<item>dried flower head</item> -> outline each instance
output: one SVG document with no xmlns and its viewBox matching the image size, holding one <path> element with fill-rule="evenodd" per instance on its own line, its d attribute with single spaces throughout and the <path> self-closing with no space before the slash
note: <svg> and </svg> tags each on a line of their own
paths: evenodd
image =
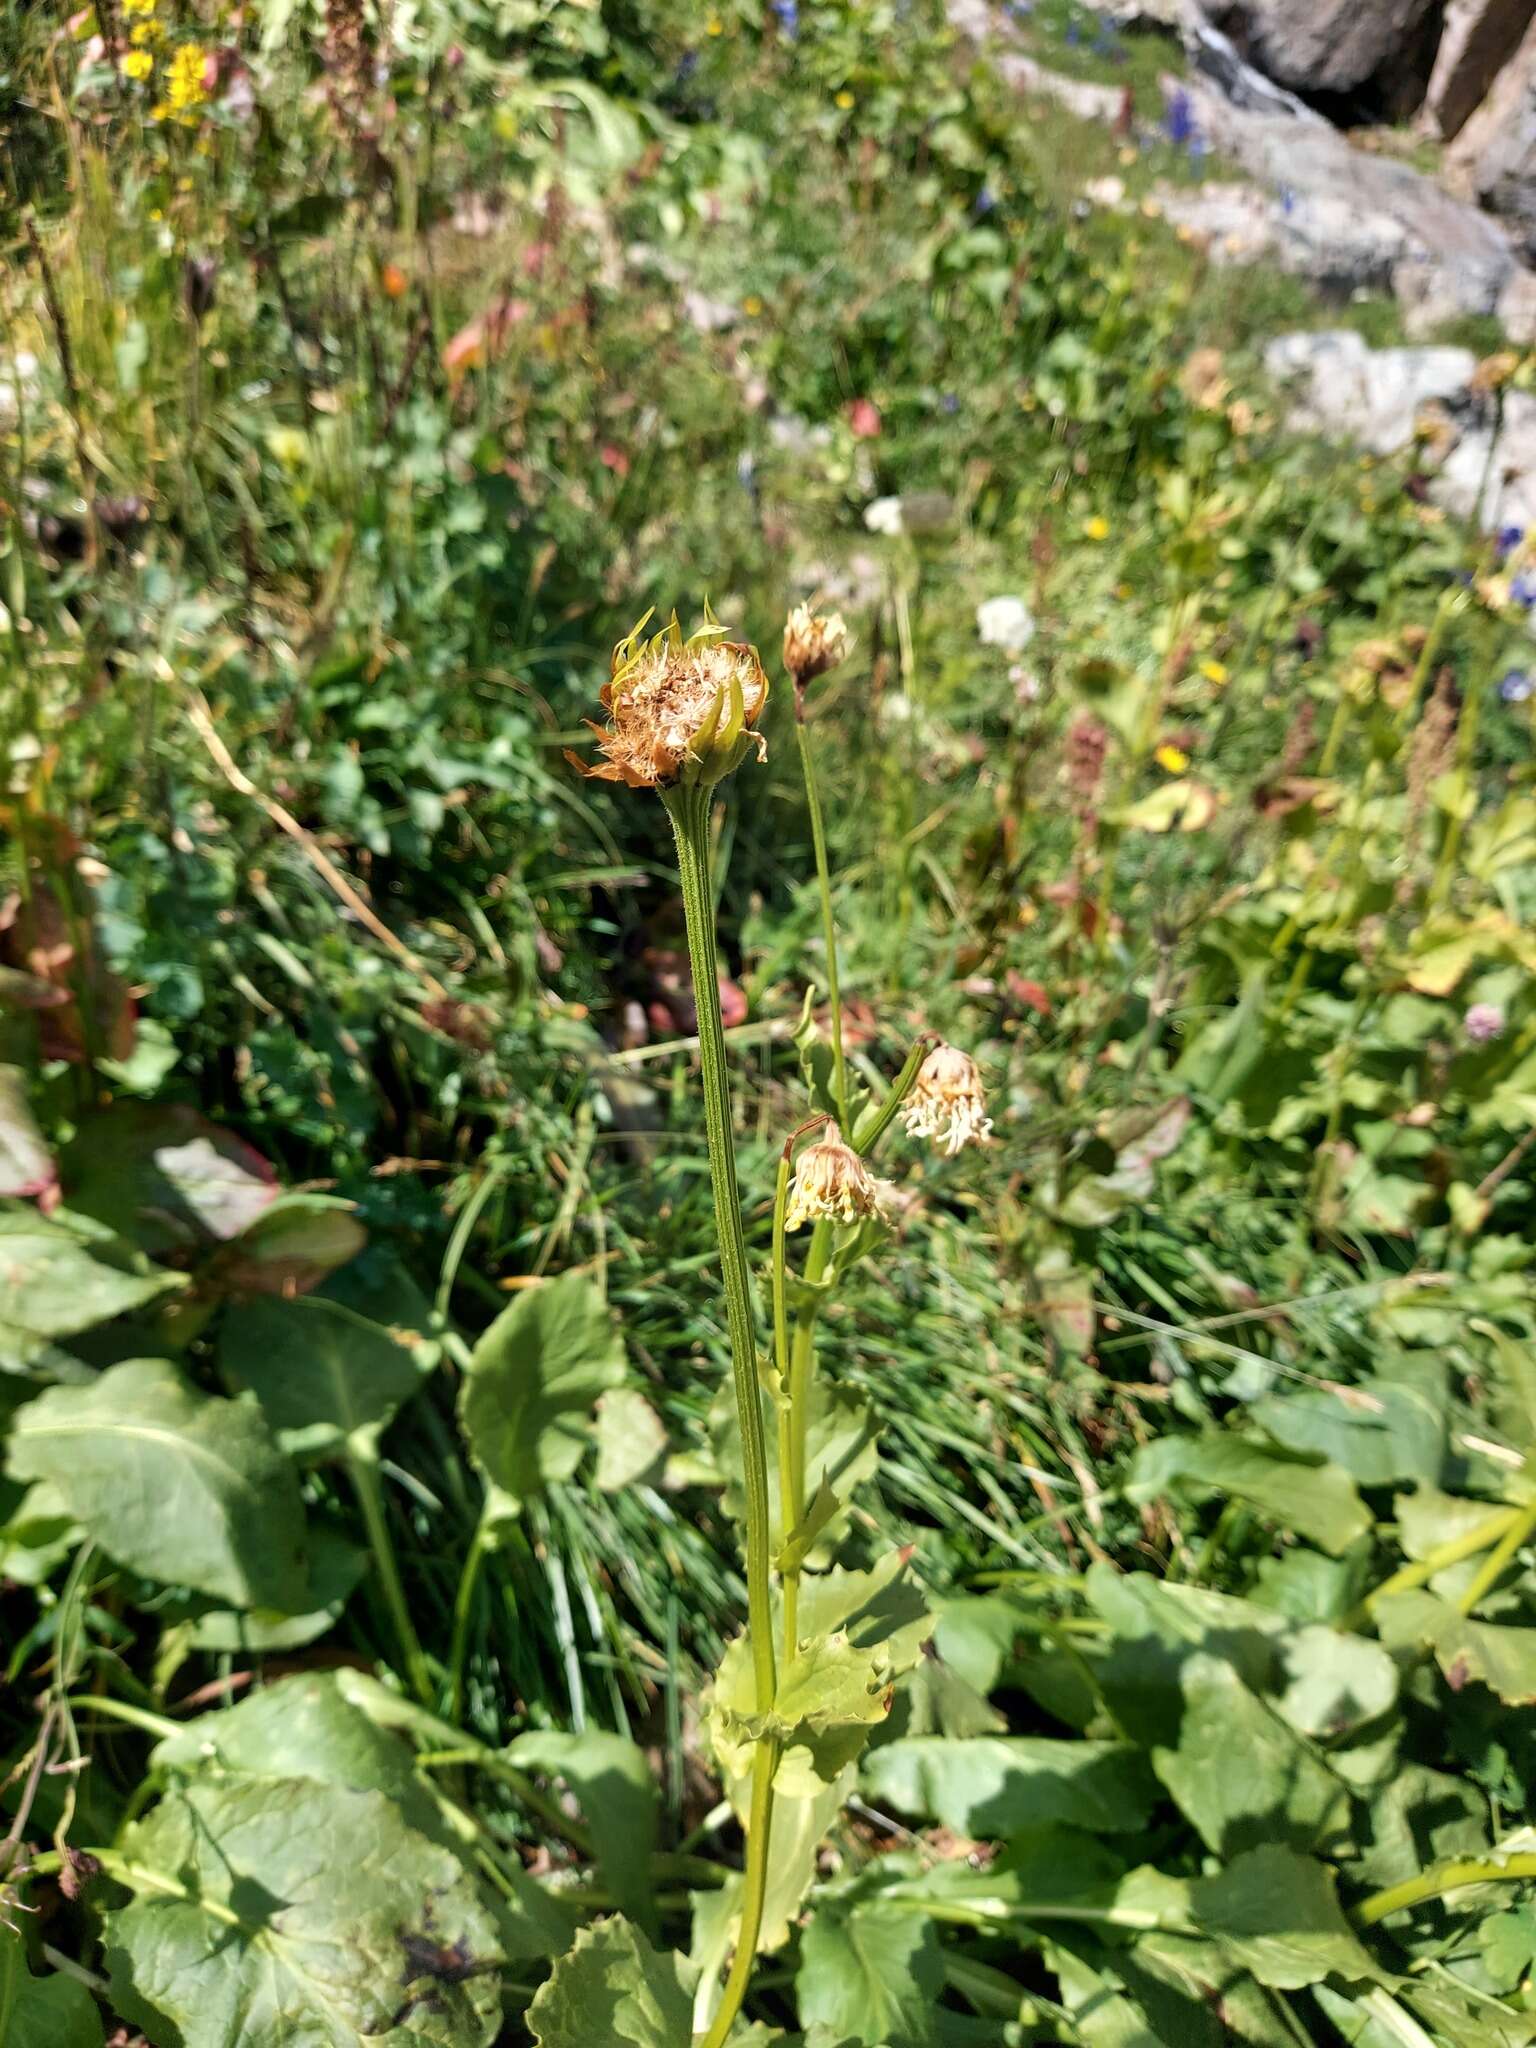
<svg viewBox="0 0 1536 2048">
<path fill-rule="evenodd" d="M 800 603 L 790 613 L 784 630 L 783 653 L 785 666 L 798 688 L 825 673 L 846 658 L 852 643 L 846 624 L 840 615 L 814 613 L 808 603 Z"/>
<path fill-rule="evenodd" d="M 797 1161 L 785 1219 L 786 1229 L 794 1230 L 809 1222 L 825 1219 L 851 1224 L 881 1213 L 879 1185 L 861 1159 L 845 1142 L 834 1124 L 823 1138 L 803 1151 Z"/>
<path fill-rule="evenodd" d="M 987 1144 L 992 1128 L 978 1069 L 968 1053 L 943 1043 L 926 1056 L 901 1113 L 908 1135 L 929 1139 L 942 1151 L 952 1156 L 968 1144 Z"/>
<path fill-rule="evenodd" d="M 754 647 L 726 641 L 706 603 L 704 628 L 684 638 L 675 611 L 666 627 L 647 641 L 642 635 L 651 613 L 613 651 L 610 679 L 599 694 L 610 723 L 604 727 L 588 721 L 607 760 L 592 767 L 573 754 L 567 757 L 592 778 L 623 782 L 631 788 L 666 788 L 678 783 L 712 785 L 734 770 L 754 743 L 762 759 L 766 744 L 754 729 L 767 700 L 768 680 Z"/>
</svg>

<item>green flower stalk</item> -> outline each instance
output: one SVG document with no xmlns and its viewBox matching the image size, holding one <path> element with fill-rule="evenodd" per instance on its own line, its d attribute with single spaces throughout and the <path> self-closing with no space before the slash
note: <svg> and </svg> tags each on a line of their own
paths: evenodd
<svg viewBox="0 0 1536 2048">
<path fill-rule="evenodd" d="M 767 698 L 767 680 L 754 648 L 725 641 L 709 614 L 704 631 L 684 639 L 674 613 L 667 629 L 645 642 L 639 628 L 615 648 L 610 681 L 601 694 L 610 725 L 596 728 L 605 761 L 587 774 L 659 791 L 675 834 L 696 1009 L 706 1135 L 742 1454 L 745 1502 L 744 1543 L 748 1596 L 748 1635 L 758 1715 L 769 1715 L 777 1693 L 770 1587 L 771 1538 L 764 1424 L 748 1262 L 736 1169 L 716 944 L 709 830 L 710 791 L 762 742 L 753 731 Z M 747 1835 L 747 1862 L 739 1939 L 719 2006 L 701 2048 L 721 2048 L 740 2010 L 753 1967 L 766 1890 L 777 1746 L 763 1739 L 754 1750 Z"/>
<path fill-rule="evenodd" d="M 840 1118 L 846 1126 L 849 1110 L 838 955 L 825 836 L 813 755 L 805 713 L 805 693 L 808 683 L 845 659 L 852 642 L 840 615 L 819 615 L 803 604 L 790 613 L 784 633 L 783 657 L 794 686 L 795 728 L 811 830 L 822 917 L 827 974 L 833 1061 L 832 1094 Z"/>
</svg>

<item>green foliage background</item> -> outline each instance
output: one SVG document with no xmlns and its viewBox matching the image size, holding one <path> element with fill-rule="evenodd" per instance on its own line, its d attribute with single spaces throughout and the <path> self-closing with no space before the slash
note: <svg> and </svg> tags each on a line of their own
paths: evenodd
<svg viewBox="0 0 1536 2048">
<path fill-rule="evenodd" d="M 995 1143 L 957 1161 L 893 1147 L 902 1219 L 827 1320 L 818 1426 L 852 1507 L 815 1554 L 834 1633 L 875 1599 L 901 1548 L 930 1615 L 857 1643 L 890 1684 L 852 1740 L 816 1701 L 797 1726 L 828 1770 L 794 1810 L 742 2044 L 1513 2044 L 1535 2040 L 1531 1702 L 1536 1696 L 1530 1134 L 1536 1126 L 1535 828 L 1522 549 L 1466 530 L 1432 504 L 1433 445 L 1388 464 L 1286 435 L 1255 357 L 1275 327 L 1350 320 L 1384 339 L 1389 309 L 1311 305 L 1293 282 L 1217 271 L 1151 213 L 1086 216 L 1080 180 L 1204 175 L 1161 128 L 1157 64 L 1071 6 L 1022 11 L 1037 55 L 1136 86 L 1128 145 L 1018 98 L 930 4 L 679 7 L 433 0 L 407 7 L 117 3 L 4 14 L 0 881 L 0 1647 L 0 2039 L 23 2048 L 290 2042 L 686 2046 L 729 1947 L 740 1847 L 720 1768 L 743 1735 L 727 1649 L 743 1616 L 732 1432 L 676 883 L 659 805 L 572 773 L 611 646 L 649 607 L 718 614 L 772 657 L 788 603 L 820 589 L 849 617 L 857 651 L 812 697 L 861 1079 L 888 1077 L 924 1028 L 974 1050 L 991 1091 Z M 784 689 L 717 816 L 749 1242 L 766 1254 L 773 1164 L 806 1109 L 795 1024 L 826 973 Z M 975 608 L 1002 595 L 1029 607 L 1028 645 L 983 642 Z"/>
</svg>

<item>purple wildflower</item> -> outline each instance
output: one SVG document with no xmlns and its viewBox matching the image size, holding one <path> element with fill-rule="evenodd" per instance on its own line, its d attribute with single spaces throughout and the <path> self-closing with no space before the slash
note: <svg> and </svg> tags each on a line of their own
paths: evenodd
<svg viewBox="0 0 1536 2048">
<path fill-rule="evenodd" d="M 1501 1036 L 1507 1023 L 1502 1007 L 1480 1001 L 1471 1005 L 1465 1014 L 1464 1028 L 1467 1039 L 1474 1045 L 1483 1045 Z"/>
<path fill-rule="evenodd" d="M 1529 672 L 1518 669 L 1510 669 L 1501 680 L 1498 687 L 1500 697 L 1506 704 L 1519 704 L 1530 700 L 1536 693 L 1536 680 Z"/>
<path fill-rule="evenodd" d="M 1521 571 L 1513 579 L 1510 586 L 1510 597 L 1513 602 L 1528 609 L 1536 604 L 1536 571 Z"/>
<path fill-rule="evenodd" d="M 947 393 L 942 395 L 940 402 L 941 408 L 946 414 L 953 415 L 959 412 L 961 403 L 959 396 L 954 393 Z"/>
<path fill-rule="evenodd" d="M 1193 103 L 1189 94 L 1183 87 L 1177 87 L 1167 98 L 1163 123 L 1164 134 L 1170 142 L 1179 147 L 1188 146 L 1197 133 Z"/>
<path fill-rule="evenodd" d="M 1504 560 L 1520 546 L 1525 536 L 1524 528 L 1516 524 L 1506 524 L 1497 531 L 1495 545 L 1499 559 Z"/>
<path fill-rule="evenodd" d="M 996 204 L 996 199 L 987 187 L 983 186 L 978 192 L 973 202 L 973 211 L 977 217 L 983 217 L 991 212 Z"/>
</svg>

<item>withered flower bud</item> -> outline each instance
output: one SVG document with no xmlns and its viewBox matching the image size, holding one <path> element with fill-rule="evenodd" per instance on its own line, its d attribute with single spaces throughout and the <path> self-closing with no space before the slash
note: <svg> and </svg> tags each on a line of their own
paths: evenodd
<svg viewBox="0 0 1536 2048">
<path fill-rule="evenodd" d="M 846 658 L 852 643 L 846 624 L 840 615 L 813 613 L 808 603 L 801 603 L 790 612 L 784 632 L 783 655 L 785 666 L 798 688 L 831 669 Z"/>
<path fill-rule="evenodd" d="M 858 1155 L 846 1144 L 834 1124 L 826 1136 L 803 1151 L 797 1161 L 784 1224 L 788 1231 L 823 1218 L 850 1224 L 880 1213 L 880 1187 Z"/>
<path fill-rule="evenodd" d="M 901 1112 L 908 1135 L 929 1139 L 942 1151 L 952 1157 L 968 1144 L 987 1144 L 992 1128 L 978 1069 L 968 1053 L 943 1043 L 926 1056 Z"/>
<path fill-rule="evenodd" d="M 587 720 L 607 760 L 593 767 L 569 752 L 567 758 L 591 778 L 622 782 L 633 788 L 666 788 L 678 784 L 711 786 L 733 771 L 754 744 L 763 759 L 766 743 L 754 729 L 767 700 L 768 681 L 755 648 L 727 640 L 706 604 L 704 628 L 684 638 L 675 611 L 666 627 L 647 641 L 642 635 L 651 613 L 613 651 L 610 679 L 599 695 L 610 722 L 604 727 Z"/>
</svg>

